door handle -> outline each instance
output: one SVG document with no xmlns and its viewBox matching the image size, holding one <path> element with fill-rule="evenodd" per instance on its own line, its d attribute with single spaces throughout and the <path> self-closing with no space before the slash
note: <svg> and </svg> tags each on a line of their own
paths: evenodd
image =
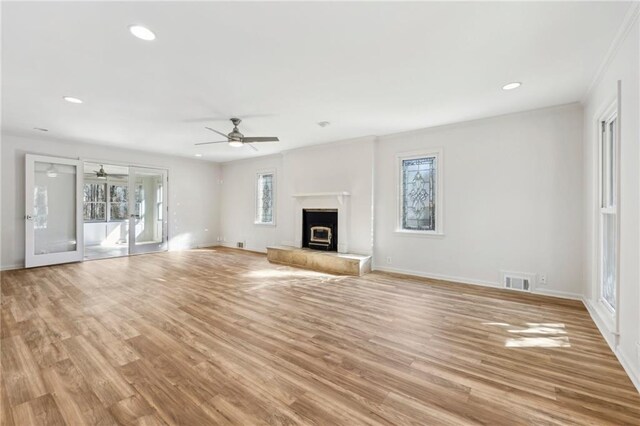
<svg viewBox="0 0 640 426">
<path fill-rule="evenodd" d="M 33 217 L 30 215 L 26 215 L 25 218 L 27 220 L 33 220 Z"/>
<path fill-rule="evenodd" d="M 131 214 L 130 217 L 133 218 L 140 219 L 140 215 L 136 214 Z"/>
</svg>

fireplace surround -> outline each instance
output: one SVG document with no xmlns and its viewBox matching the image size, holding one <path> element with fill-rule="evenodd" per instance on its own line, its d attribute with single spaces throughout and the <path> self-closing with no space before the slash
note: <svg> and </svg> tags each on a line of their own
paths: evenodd
<svg viewBox="0 0 640 426">
<path fill-rule="evenodd" d="M 293 214 L 294 220 L 293 235 L 294 239 L 291 241 L 282 241 L 283 245 L 303 248 L 303 211 L 306 209 L 314 210 L 329 209 L 337 211 L 337 224 L 335 228 L 339 234 L 339 237 L 336 241 L 337 253 L 348 253 L 350 205 L 350 193 L 345 191 L 337 192 L 313 192 L 295 193 L 291 196 L 295 199 Z"/>
</svg>

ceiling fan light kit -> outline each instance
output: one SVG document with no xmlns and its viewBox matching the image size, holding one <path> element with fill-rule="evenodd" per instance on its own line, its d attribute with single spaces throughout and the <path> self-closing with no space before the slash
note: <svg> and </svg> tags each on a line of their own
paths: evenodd
<svg viewBox="0 0 640 426">
<path fill-rule="evenodd" d="M 225 134 L 224 133 L 209 127 L 204 128 L 227 138 L 225 141 L 220 141 L 196 143 L 195 145 L 201 145 L 223 143 L 227 143 L 232 147 L 243 147 L 245 144 L 257 152 L 257 148 L 250 144 L 258 142 L 277 142 L 279 141 L 278 137 L 246 137 L 239 131 L 238 126 L 242 120 L 238 118 L 231 118 L 230 120 L 234 126 L 232 132 Z"/>
</svg>

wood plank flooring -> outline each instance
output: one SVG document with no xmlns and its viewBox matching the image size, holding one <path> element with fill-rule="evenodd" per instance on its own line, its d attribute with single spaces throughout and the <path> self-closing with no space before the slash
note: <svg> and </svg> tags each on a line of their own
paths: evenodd
<svg viewBox="0 0 640 426">
<path fill-rule="evenodd" d="M 341 277 L 269 264 L 263 255 L 218 248 L 120 258 L 2 273 L 1 340 L 1 425 L 157 425 L 262 424 L 391 425 L 461 425 L 574 424 L 605 425 L 640 424 L 640 397 L 580 303 L 478 287 L 374 273 L 361 277 Z"/>
</svg>

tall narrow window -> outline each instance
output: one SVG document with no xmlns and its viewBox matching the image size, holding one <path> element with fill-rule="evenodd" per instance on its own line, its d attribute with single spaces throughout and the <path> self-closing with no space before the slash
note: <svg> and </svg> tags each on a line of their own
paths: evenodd
<svg viewBox="0 0 640 426">
<path fill-rule="evenodd" d="M 615 312 L 617 304 L 617 298 L 616 289 L 617 285 L 618 239 L 618 218 L 617 214 L 618 198 L 617 181 L 618 151 L 617 115 L 615 112 L 600 122 L 600 209 L 600 299 L 609 310 Z"/>
<path fill-rule="evenodd" d="M 399 231 L 430 233 L 442 233 L 439 224 L 441 222 L 440 214 L 441 210 L 439 199 L 439 182 L 441 174 L 439 168 L 439 152 L 415 156 L 399 157 L 400 181 L 399 214 Z"/>
<path fill-rule="evenodd" d="M 84 183 L 84 199 L 83 214 L 85 222 L 101 222 L 107 220 L 106 209 L 107 202 L 106 195 L 106 183 Z"/>
<path fill-rule="evenodd" d="M 271 173 L 258 173 L 257 178 L 257 185 L 256 192 L 257 196 L 256 203 L 256 224 L 274 224 L 274 173 L 270 172 Z"/>
<path fill-rule="evenodd" d="M 122 221 L 128 219 L 128 188 L 126 182 L 121 184 L 110 184 L 110 221 Z"/>
</svg>

